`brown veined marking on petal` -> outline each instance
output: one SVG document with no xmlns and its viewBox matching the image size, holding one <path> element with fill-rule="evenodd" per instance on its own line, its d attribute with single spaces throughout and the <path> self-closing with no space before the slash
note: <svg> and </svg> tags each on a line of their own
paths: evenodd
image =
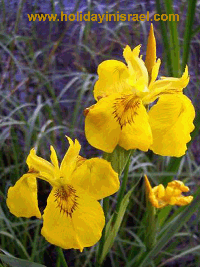
<svg viewBox="0 0 200 267">
<path fill-rule="evenodd" d="M 122 95 L 121 97 L 117 98 L 113 106 L 114 111 L 113 112 L 112 114 L 114 114 L 114 118 L 116 118 L 120 125 L 121 129 L 128 123 L 134 123 L 134 116 L 138 115 L 137 110 L 139 106 L 141 101 L 140 101 L 139 97 L 136 96 L 132 94 L 128 95 Z"/>
<path fill-rule="evenodd" d="M 108 96 L 107 94 L 103 93 L 102 95 L 98 96 L 97 97 L 98 102 L 99 100 Z"/>
<path fill-rule="evenodd" d="M 87 108 L 83 111 L 84 116 L 86 117 L 90 110 L 90 109 L 94 108 L 95 105 L 93 105 Z"/>
<path fill-rule="evenodd" d="M 82 165 L 86 160 L 87 159 L 79 155 L 77 157 L 76 168 Z"/>
<path fill-rule="evenodd" d="M 77 200 L 78 196 L 76 194 L 76 190 L 70 185 L 66 185 L 65 187 L 63 186 L 59 187 L 54 194 L 55 198 L 57 198 L 53 201 L 56 201 L 58 205 L 57 206 L 59 209 L 60 207 L 60 212 L 69 216 L 72 218 L 72 215 L 75 210 L 78 206 L 78 204 Z"/>
<path fill-rule="evenodd" d="M 114 84 L 117 88 L 121 88 L 121 90 L 122 92 L 124 88 L 125 89 L 128 85 L 124 80 L 121 80 L 120 76 L 121 76 L 123 72 L 121 72 L 119 67 L 115 67 L 114 72 L 114 73 L 118 72 L 119 78 L 119 79 L 117 83 L 114 83 Z"/>
<path fill-rule="evenodd" d="M 120 79 L 120 69 L 117 65 L 114 69 L 113 73 L 119 72 L 118 73 Z"/>
<path fill-rule="evenodd" d="M 28 170 L 28 173 L 39 173 L 39 171 L 36 171 L 33 167 L 29 167 L 31 168 Z"/>
</svg>

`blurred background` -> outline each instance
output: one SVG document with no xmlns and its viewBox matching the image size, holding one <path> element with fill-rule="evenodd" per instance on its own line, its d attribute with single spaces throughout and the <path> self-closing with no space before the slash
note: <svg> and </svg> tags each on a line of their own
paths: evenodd
<svg viewBox="0 0 200 267">
<path fill-rule="evenodd" d="M 84 109 L 95 103 L 93 96 L 93 88 L 97 78 L 97 66 L 106 59 L 115 59 L 124 61 L 122 54 L 124 47 L 128 44 L 132 48 L 142 43 L 141 54 L 145 57 L 148 33 L 150 28 L 150 22 L 144 21 L 113 21 L 109 22 L 104 19 L 102 23 L 87 21 L 78 22 L 74 21 L 29 21 L 27 14 L 58 14 L 58 19 L 62 10 L 66 14 L 80 12 L 101 14 L 105 13 L 116 14 L 117 10 L 121 14 L 146 14 L 148 10 L 152 19 L 154 14 L 179 14 L 180 21 L 176 22 L 163 21 L 153 21 L 154 28 L 157 45 L 157 56 L 162 62 L 159 75 L 180 77 L 187 63 L 189 68 L 190 82 L 184 92 L 191 100 L 196 109 L 195 130 L 192 134 L 192 140 L 188 146 L 188 150 L 185 156 L 178 159 L 154 155 L 151 151 L 147 153 L 136 151 L 131 162 L 129 185 L 130 189 L 143 172 L 147 174 L 155 184 L 169 181 L 174 178 L 186 181 L 194 193 L 199 185 L 200 171 L 200 139 L 199 135 L 200 117 L 199 111 L 200 101 L 200 1 L 170 0 L 160 0 L 152 1 L 148 0 L 114 1 L 105 0 L 99 1 L 88 0 L 71 2 L 66 0 L 22 0 L 16 1 L 0 0 L 0 164 L 0 251 L 21 258 L 30 260 L 50 266 L 56 266 L 56 248 L 45 241 L 40 232 L 42 222 L 34 218 L 30 219 L 16 218 L 10 213 L 5 203 L 8 188 L 13 185 L 23 173 L 27 171 L 26 159 L 32 146 L 37 149 L 37 154 L 48 160 L 50 155 L 50 145 L 55 146 L 60 162 L 69 146 L 65 135 L 78 139 L 82 147 L 81 155 L 87 158 L 101 156 L 101 152 L 92 147 L 88 144 L 84 134 Z M 189 222 L 173 240 L 173 246 L 169 245 L 165 247 L 156 259 L 156 266 L 200 266 L 200 252 L 198 248 L 194 251 L 189 250 L 199 244 L 199 211 L 195 211 Z M 134 246 L 138 247 L 142 246 L 136 237 L 136 229 L 142 226 L 139 221 L 144 209 L 144 194 L 138 189 L 132 197 L 116 241 L 105 262 L 105 266 L 125 266 L 130 248 Z M 71 249 L 64 252 L 69 266 L 93 266 L 95 247 L 84 249 L 83 254 Z M 47 183 L 39 181 L 39 204 L 41 212 L 45 207 L 50 188 Z M 176 257 L 183 249 L 188 252 L 180 257 Z M 113 204 L 116 196 L 112 196 Z"/>
</svg>

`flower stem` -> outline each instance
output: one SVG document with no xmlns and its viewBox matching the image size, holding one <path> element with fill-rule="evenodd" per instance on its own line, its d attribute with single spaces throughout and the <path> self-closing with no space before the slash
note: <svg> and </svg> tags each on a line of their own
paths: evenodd
<svg viewBox="0 0 200 267">
<path fill-rule="evenodd" d="M 64 252 L 63 254 L 63 249 L 59 247 L 57 247 L 58 257 L 58 263 L 57 261 L 58 265 L 55 266 L 59 267 L 68 267 L 68 265 L 65 259 Z"/>
<path fill-rule="evenodd" d="M 123 199 L 126 188 L 127 183 L 128 179 L 128 174 L 130 162 L 130 158 L 132 153 L 131 152 L 128 156 L 128 159 L 125 168 L 121 186 L 118 195 L 117 200 L 117 204 L 115 212 L 113 216 L 112 224 L 114 224 L 117 218 L 117 215 L 119 211 L 122 199 Z M 98 267 L 102 264 L 100 264 L 100 260 L 104 245 L 105 241 L 105 231 L 106 227 L 104 227 L 102 234 L 101 240 L 100 240 L 97 254 L 97 258 L 96 267 Z M 108 197 L 103 200 L 103 208 L 105 216 L 106 219 L 109 209 L 109 199 Z M 105 159 L 105 154 L 104 157 Z"/>
<path fill-rule="evenodd" d="M 102 232 L 102 236 L 99 242 L 99 245 L 97 255 L 96 267 L 100 266 L 99 262 L 103 249 L 103 248 L 105 241 L 105 232 L 106 228 L 105 226 Z M 106 220 L 109 208 L 109 197 L 107 197 L 103 199 L 103 209 L 105 217 L 105 221 Z"/>
<path fill-rule="evenodd" d="M 149 199 L 148 195 L 146 193 L 146 211 L 147 213 L 146 226 L 145 243 L 147 250 L 148 251 L 152 249 L 156 242 L 156 219 L 155 215 L 156 211 L 155 209 L 150 202 Z"/>
<path fill-rule="evenodd" d="M 130 162 L 131 155 L 130 155 L 125 168 L 124 173 L 124 174 L 121 185 L 117 198 L 117 204 L 115 212 L 113 218 L 112 223 L 114 224 L 116 220 L 118 212 L 119 212 L 120 207 L 122 199 L 123 199 L 126 188 L 127 183 L 128 179 L 128 175 Z"/>
</svg>

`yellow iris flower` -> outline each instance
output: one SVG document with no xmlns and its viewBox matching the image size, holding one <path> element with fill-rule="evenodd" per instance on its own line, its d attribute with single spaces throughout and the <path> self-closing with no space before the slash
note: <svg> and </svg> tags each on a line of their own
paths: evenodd
<svg viewBox="0 0 200 267">
<path fill-rule="evenodd" d="M 123 55 L 126 61 L 127 65 L 117 60 L 107 60 L 101 63 L 98 67 L 98 72 L 99 78 L 94 87 L 94 96 L 97 102 L 96 104 L 85 110 L 85 132 L 87 140 L 91 145 L 108 153 L 112 153 L 117 144 L 127 150 L 137 148 L 144 151 L 151 149 L 155 153 L 164 156 L 174 156 L 179 157 L 185 154 L 187 148 L 185 144 L 191 140 L 190 134 L 194 128 L 193 122 L 195 115 L 194 108 L 189 98 L 182 93 L 184 87 L 186 87 L 189 81 L 188 70 L 187 65 L 181 78 L 163 77 L 159 80 L 156 80 L 161 62 L 160 59 L 156 59 L 156 43 L 153 31 L 153 26 L 151 26 L 148 42 L 146 59 L 145 63 L 139 55 L 140 51 L 140 45 L 132 49 L 127 45 L 124 50 Z M 151 107 L 149 111 L 146 110 L 149 104 L 155 101 L 158 98 L 158 102 Z"/>
<path fill-rule="evenodd" d="M 82 251 L 84 247 L 88 247 L 94 245 L 100 238 L 105 222 L 104 214 L 101 206 L 97 200 L 104 198 L 116 192 L 119 188 L 119 181 L 117 173 L 113 170 L 110 163 L 103 159 L 93 158 L 88 160 L 80 156 L 79 153 L 81 147 L 78 141 L 73 142 L 69 137 L 68 139 L 70 146 L 62 161 L 61 165 L 59 168 L 56 152 L 51 145 L 51 163 L 37 156 L 34 149 L 31 150 L 26 162 L 27 162 L 29 169 L 28 173 L 24 174 L 16 183 L 14 186 L 9 188 L 7 198 L 7 205 L 12 213 L 18 217 L 28 217 L 35 216 L 41 219 L 41 214 L 38 207 L 36 177 L 51 183 L 52 189 L 47 200 L 47 205 L 44 211 L 43 218 L 43 227 L 41 232 L 48 242 L 52 243 L 65 249 L 73 248 Z"/>
<path fill-rule="evenodd" d="M 175 180 L 171 182 L 169 182 L 166 188 L 166 190 L 162 184 L 160 184 L 152 188 L 146 175 L 145 176 L 145 184 L 149 199 L 152 205 L 157 208 L 162 208 L 168 205 L 176 205 L 183 206 L 188 204 L 193 200 L 193 196 L 184 196 L 183 197 L 182 192 L 188 192 L 190 188 L 186 187 L 182 181 Z"/>
</svg>

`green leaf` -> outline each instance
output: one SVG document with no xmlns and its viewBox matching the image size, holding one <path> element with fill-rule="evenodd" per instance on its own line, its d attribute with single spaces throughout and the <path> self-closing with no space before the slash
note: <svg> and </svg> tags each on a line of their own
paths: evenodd
<svg viewBox="0 0 200 267">
<path fill-rule="evenodd" d="M 193 33 L 192 30 L 194 22 L 195 14 L 196 4 L 197 0 L 192 0 L 194 1 L 188 1 L 187 16 L 185 26 L 185 30 L 183 46 L 183 55 L 182 66 L 182 70 L 183 72 L 188 61 L 190 48 L 190 44 L 192 37 Z"/>
<path fill-rule="evenodd" d="M 196 192 L 194 198 L 194 199 L 191 204 L 186 207 L 182 207 L 180 208 L 184 211 L 178 215 L 174 220 L 169 223 L 164 232 L 158 240 L 156 244 L 152 250 L 148 252 L 145 252 L 141 258 L 140 257 L 140 262 L 136 265 L 139 267 L 143 267 L 148 266 L 149 262 L 151 262 L 151 260 L 157 256 L 164 246 L 168 244 L 168 243 L 171 239 L 181 228 L 190 218 L 199 207 L 200 195 L 200 187 Z M 132 262 L 129 262 L 127 266 L 127 267 L 132 266 Z"/>
<path fill-rule="evenodd" d="M 191 254 L 199 250 L 200 250 L 200 245 L 198 245 L 196 246 L 186 250 L 179 254 L 174 256 L 175 257 L 172 257 L 167 260 L 160 265 L 159 265 L 160 267 L 165 266 L 165 264 L 169 262 L 169 263 L 171 262 L 179 259 L 186 256 L 186 255 Z"/>
<path fill-rule="evenodd" d="M 180 72 L 180 48 L 178 30 L 177 25 L 177 21 L 169 20 L 164 22 L 161 18 L 160 22 L 161 32 L 164 46 L 165 50 L 165 56 L 167 64 L 168 72 L 170 76 L 180 77 L 181 73 Z M 171 0 L 166 0 L 160 1 L 162 0 L 156 0 L 156 4 L 157 12 L 160 16 L 164 13 L 168 15 L 170 14 L 174 14 L 173 1 Z M 163 10 L 163 1 L 165 9 Z M 192 2 L 194 1 L 189 1 Z"/>
<path fill-rule="evenodd" d="M 118 145 L 112 153 L 108 153 L 104 152 L 103 157 L 105 159 L 110 162 L 113 168 L 119 175 L 120 176 L 124 169 L 130 156 L 131 156 L 134 150 L 126 150 L 123 148 L 119 146 Z"/>
<path fill-rule="evenodd" d="M 166 222 L 165 221 L 167 218 L 172 209 L 173 206 L 169 205 L 161 209 L 157 212 L 157 219 L 159 227 L 159 228 L 163 226 L 162 225 Z"/>
<path fill-rule="evenodd" d="M 170 44 L 169 39 L 167 34 L 167 30 L 168 31 L 166 26 L 166 22 L 160 20 L 160 24 L 162 37 L 164 46 L 165 49 L 164 49 L 167 56 L 165 57 L 167 62 L 168 74 L 171 76 L 173 76 L 173 71 L 172 60 L 171 56 L 172 57 L 170 49 Z M 166 11 L 163 11 L 162 8 L 161 0 L 156 0 L 156 4 L 157 12 L 161 17 L 162 13 L 166 13 Z"/>
<path fill-rule="evenodd" d="M 154 206 L 153 208 L 153 206 L 149 200 L 149 196 L 147 192 L 146 194 L 146 211 L 145 218 L 146 216 L 145 229 L 145 241 L 146 249 L 149 250 L 154 247 L 154 246 L 156 242 L 157 227 L 156 222 L 156 216 L 155 218 L 156 210 Z"/>
<path fill-rule="evenodd" d="M 119 228 L 122 222 L 127 206 L 129 202 L 130 195 L 131 195 L 135 187 L 135 185 L 124 197 L 121 203 L 117 217 L 114 225 L 112 225 L 114 214 L 112 216 L 108 223 L 107 222 L 105 233 L 105 241 L 102 252 L 99 262 L 101 264 L 104 260 L 106 256 L 113 244 L 116 236 L 119 230 Z"/>
<path fill-rule="evenodd" d="M 45 267 L 47 266 L 43 265 L 36 263 L 21 259 L 19 259 L 14 257 L 10 257 L 6 255 L 0 254 L 0 259 L 1 259 L 3 263 L 7 264 L 11 267 Z"/>
</svg>

